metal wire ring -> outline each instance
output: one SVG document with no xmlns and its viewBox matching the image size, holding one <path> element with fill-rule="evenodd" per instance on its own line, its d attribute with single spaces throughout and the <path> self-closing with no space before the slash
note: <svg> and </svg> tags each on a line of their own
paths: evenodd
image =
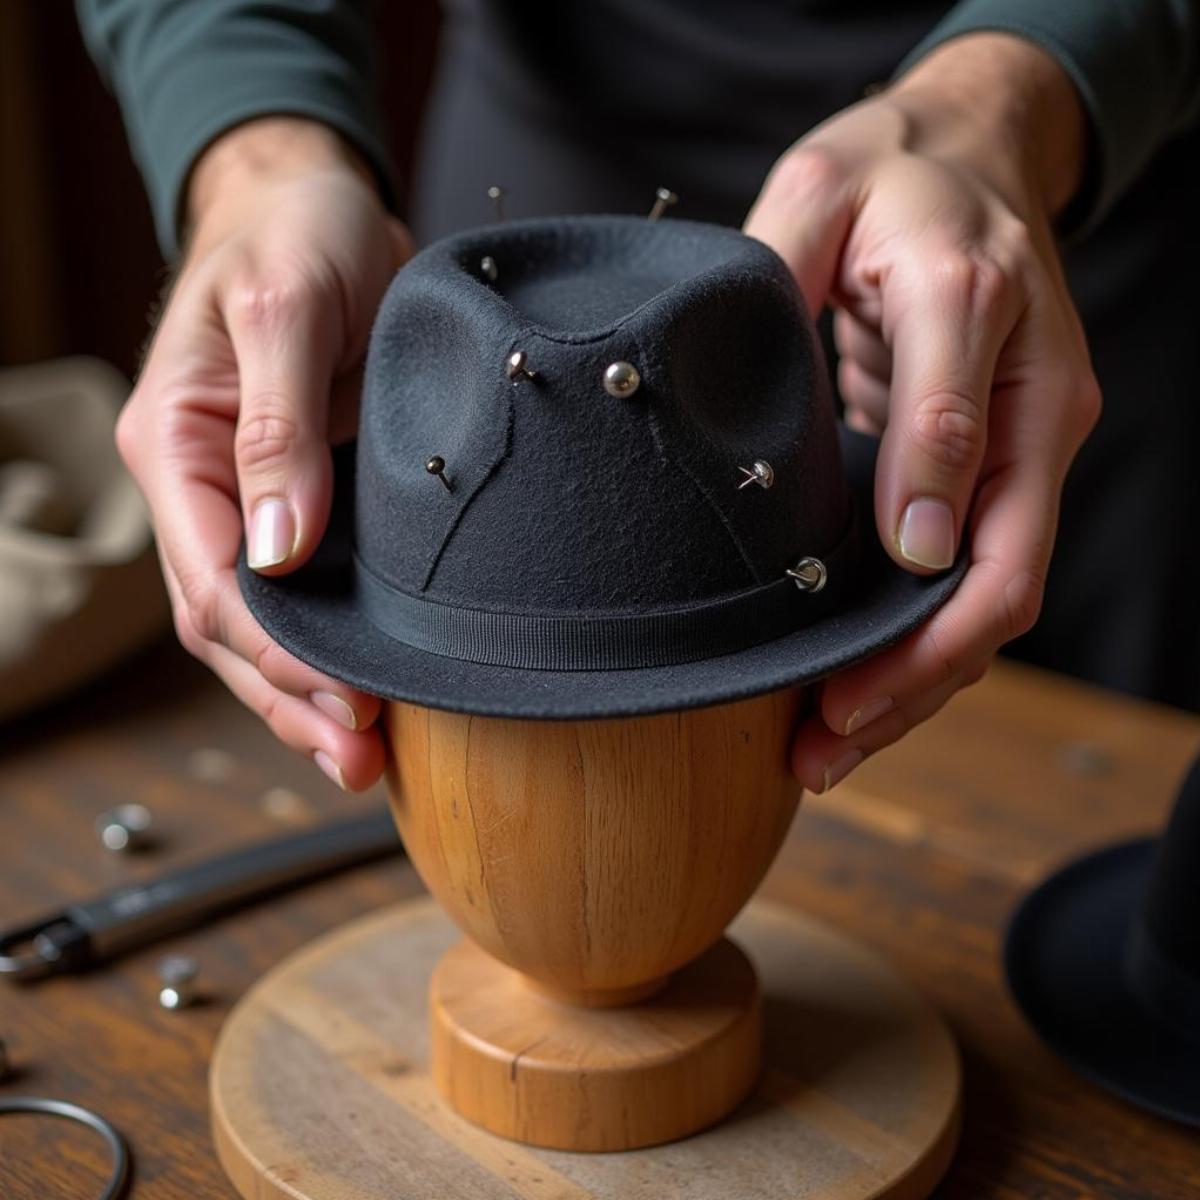
<svg viewBox="0 0 1200 1200">
<path fill-rule="evenodd" d="M 129 1180 L 130 1155 L 124 1138 L 109 1122 L 94 1111 L 69 1102 L 49 1098 L 29 1096 L 15 1096 L 0 1100 L 0 1114 L 36 1114 L 54 1116 L 77 1122 L 91 1129 L 101 1136 L 109 1148 L 112 1160 L 112 1169 L 108 1180 L 97 1200 L 118 1200 L 125 1195 Z"/>
</svg>

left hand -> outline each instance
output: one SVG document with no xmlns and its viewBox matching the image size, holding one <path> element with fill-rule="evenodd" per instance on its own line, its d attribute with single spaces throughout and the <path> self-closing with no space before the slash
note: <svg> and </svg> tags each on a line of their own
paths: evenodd
<svg viewBox="0 0 1200 1200">
<path fill-rule="evenodd" d="M 876 476 L 875 517 L 881 542 L 898 565 L 922 575 L 949 567 L 965 532 L 970 538 L 970 569 L 954 596 L 933 618 L 895 647 L 824 682 L 818 712 L 801 724 L 793 748 L 793 769 L 809 791 L 825 791 L 871 755 L 935 713 L 958 689 L 979 680 L 1000 645 L 1030 628 L 1039 613 L 1066 470 L 1100 414 L 1100 393 L 1055 248 L 1051 221 L 1076 191 L 1082 170 L 1084 117 L 1072 84 L 1053 59 L 1031 43 L 1005 34 L 984 33 L 958 38 L 935 50 L 892 88 L 833 117 L 789 149 L 772 170 L 746 223 L 746 232 L 771 245 L 792 269 L 814 315 L 833 303 L 841 390 L 852 427 L 882 435 Z"/>
</svg>

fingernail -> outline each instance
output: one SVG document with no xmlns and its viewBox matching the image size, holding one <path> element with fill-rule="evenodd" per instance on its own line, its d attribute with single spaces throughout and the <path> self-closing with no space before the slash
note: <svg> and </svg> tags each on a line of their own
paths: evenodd
<svg viewBox="0 0 1200 1200">
<path fill-rule="evenodd" d="M 946 569 L 954 561 L 954 515 L 946 501 L 931 497 L 919 497 L 909 503 L 900 522 L 898 540 L 900 552 L 904 558 L 918 565 L 935 569 Z"/>
<path fill-rule="evenodd" d="M 865 756 L 860 749 L 851 749 L 826 766 L 823 779 L 822 793 L 827 792 L 844 778 L 863 761 Z"/>
<path fill-rule="evenodd" d="M 252 514 L 250 534 L 248 540 L 247 557 L 248 565 L 255 570 L 280 564 L 291 555 L 296 539 L 296 522 L 290 505 L 283 499 L 272 497 L 260 501 Z"/>
<path fill-rule="evenodd" d="M 865 703 L 853 711 L 846 724 L 845 733 L 849 735 L 878 718 L 893 708 L 894 702 L 891 697 L 880 697 Z"/>
<path fill-rule="evenodd" d="M 351 706 L 338 696 L 330 692 L 317 690 L 311 693 L 310 698 L 314 706 L 346 728 L 352 731 L 356 731 L 358 727 L 355 713 Z"/>
<path fill-rule="evenodd" d="M 313 755 L 313 760 L 325 775 L 329 778 L 340 788 L 345 790 L 346 786 L 342 770 L 334 760 L 322 750 L 316 750 Z"/>
</svg>

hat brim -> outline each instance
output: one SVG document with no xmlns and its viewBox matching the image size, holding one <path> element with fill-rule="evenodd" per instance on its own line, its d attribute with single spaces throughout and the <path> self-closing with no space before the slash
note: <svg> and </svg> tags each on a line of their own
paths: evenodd
<svg viewBox="0 0 1200 1200">
<path fill-rule="evenodd" d="M 352 568 L 352 472 L 343 453 L 335 462 L 335 496 L 329 528 L 310 562 L 287 576 L 267 577 L 248 569 L 243 552 L 237 568 L 241 589 L 252 614 L 275 640 L 301 660 L 367 693 L 430 707 L 491 716 L 545 719 L 579 719 L 631 716 L 724 703 L 814 681 L 878 653 L 918 627 L 948 599 L 965 573 L 968 557 L 965 546 L 953 568 L 937 576 L 919 577 L 893 564 L 874 534 L 873 489 L 877 440 L 840 427 L 847 476 L 865 531 L 860 575 L 842 610 L 779 639 L 718 657 L 660 667 L 562 672 L 499 667 L 446 657 L 412 647 L 386 636 L 363 615 L 356 600 Z"/>
<path fill-rule="evenodd" d="M 1140 908 L 1153 865 L 1154 838 L 1110 847 L 1070 864 L 1041 884 L 1021 904 L 1011 922 L 1005 949 L 1005 964 L 1010 989 L 1021 1011 L 1046 1044 L 1084 1077 L 1144 1109 L 1173 1120 L 1200 1127 L 1200 1047 L 1154 1017 L 1137 998 L 1126 978 L 1123 961 L 1131 925 Z"/>
</svg>

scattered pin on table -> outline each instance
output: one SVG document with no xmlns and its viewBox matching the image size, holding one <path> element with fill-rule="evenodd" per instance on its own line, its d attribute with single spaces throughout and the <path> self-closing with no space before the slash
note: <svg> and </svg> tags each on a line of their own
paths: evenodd
<svg viewBox="0 0 1200 1200">
<path fill-rule="evenodd" d="M 497 185 L 492 185 L 487 190 L 487 196 L 495 203 L 498 222 L 504 222 L 506 218 L 504 206 L 504 199 L 506 195 L 506 189 Z"/>
<path fill-rule="evenodd" d="M 426 471 L 440 479 L 447 491 L 453 491 L 453 487 L 451 482 L 445 473 L 446 464 L 444 458 L 438 455 L 434 455 L 429 458 L 425 464 Z"/>
<path fill-rule="evenodd" d="M 656 221 L 663 216 L 667 208 L 674 205 L 678 202 L 678 195 L 668 189 L 660 187 L 656 191 L 656 199 L 647 219 L 651 221 Z"/>
<path fill-rule="evenodd" d="M 764 489 L 769 489 L 774 483 L 774 471 L 770 464 L 764 460 L 756 460 L 750 468 L 742 467 L 738 468 L 746 478 L 738 486 L 739 491 L 752 484 L 757 484 Z"/>
<path fill-rule="evenodd" d="M 171 955 L 160 960 L 157 970 L 162 985 L 158 998 L 161 1008 L 173 1011 L 187 1007 L 195 1003 L 197 997 L 195 982 L 200 970 L 195 959 L 184 955 Z"/>
<path fill-rule="evenodd" d="M 823 562 L 815 557 L 806 557 L 799 560 L 795 566 L 786 570 L 786 575 L 792 578 L 800 590 L 814 594 L 820 592 L 827 583 L 827 571 Z"/>
<path fill-rule="evenodd" d="M 490 282 L 495 282 L 498 277 L 498 270 L 496 262 L 491 255 L 481 257 L 480 270 L 482 275 Z"/>
<path fill-rule="evenodd" d="M 138 803 L 124 803 L 102 813 L 96 819 L 96 830 L 101 843 L 107 849 L 116 852 L 128 852 L 146 848 L 152 840 L 151 831 L 154 816 L 147 807 Z"/>
<path fill-rule="evenodd" d="M 507 378 L 515 383 L 522 380 L 533 381 L 537 380 L 537 373 L 527 366 L 527 355 L 525 351 L 519 350 L 513 352 L 506 361 L 505 372 Z"/>
</svg>

